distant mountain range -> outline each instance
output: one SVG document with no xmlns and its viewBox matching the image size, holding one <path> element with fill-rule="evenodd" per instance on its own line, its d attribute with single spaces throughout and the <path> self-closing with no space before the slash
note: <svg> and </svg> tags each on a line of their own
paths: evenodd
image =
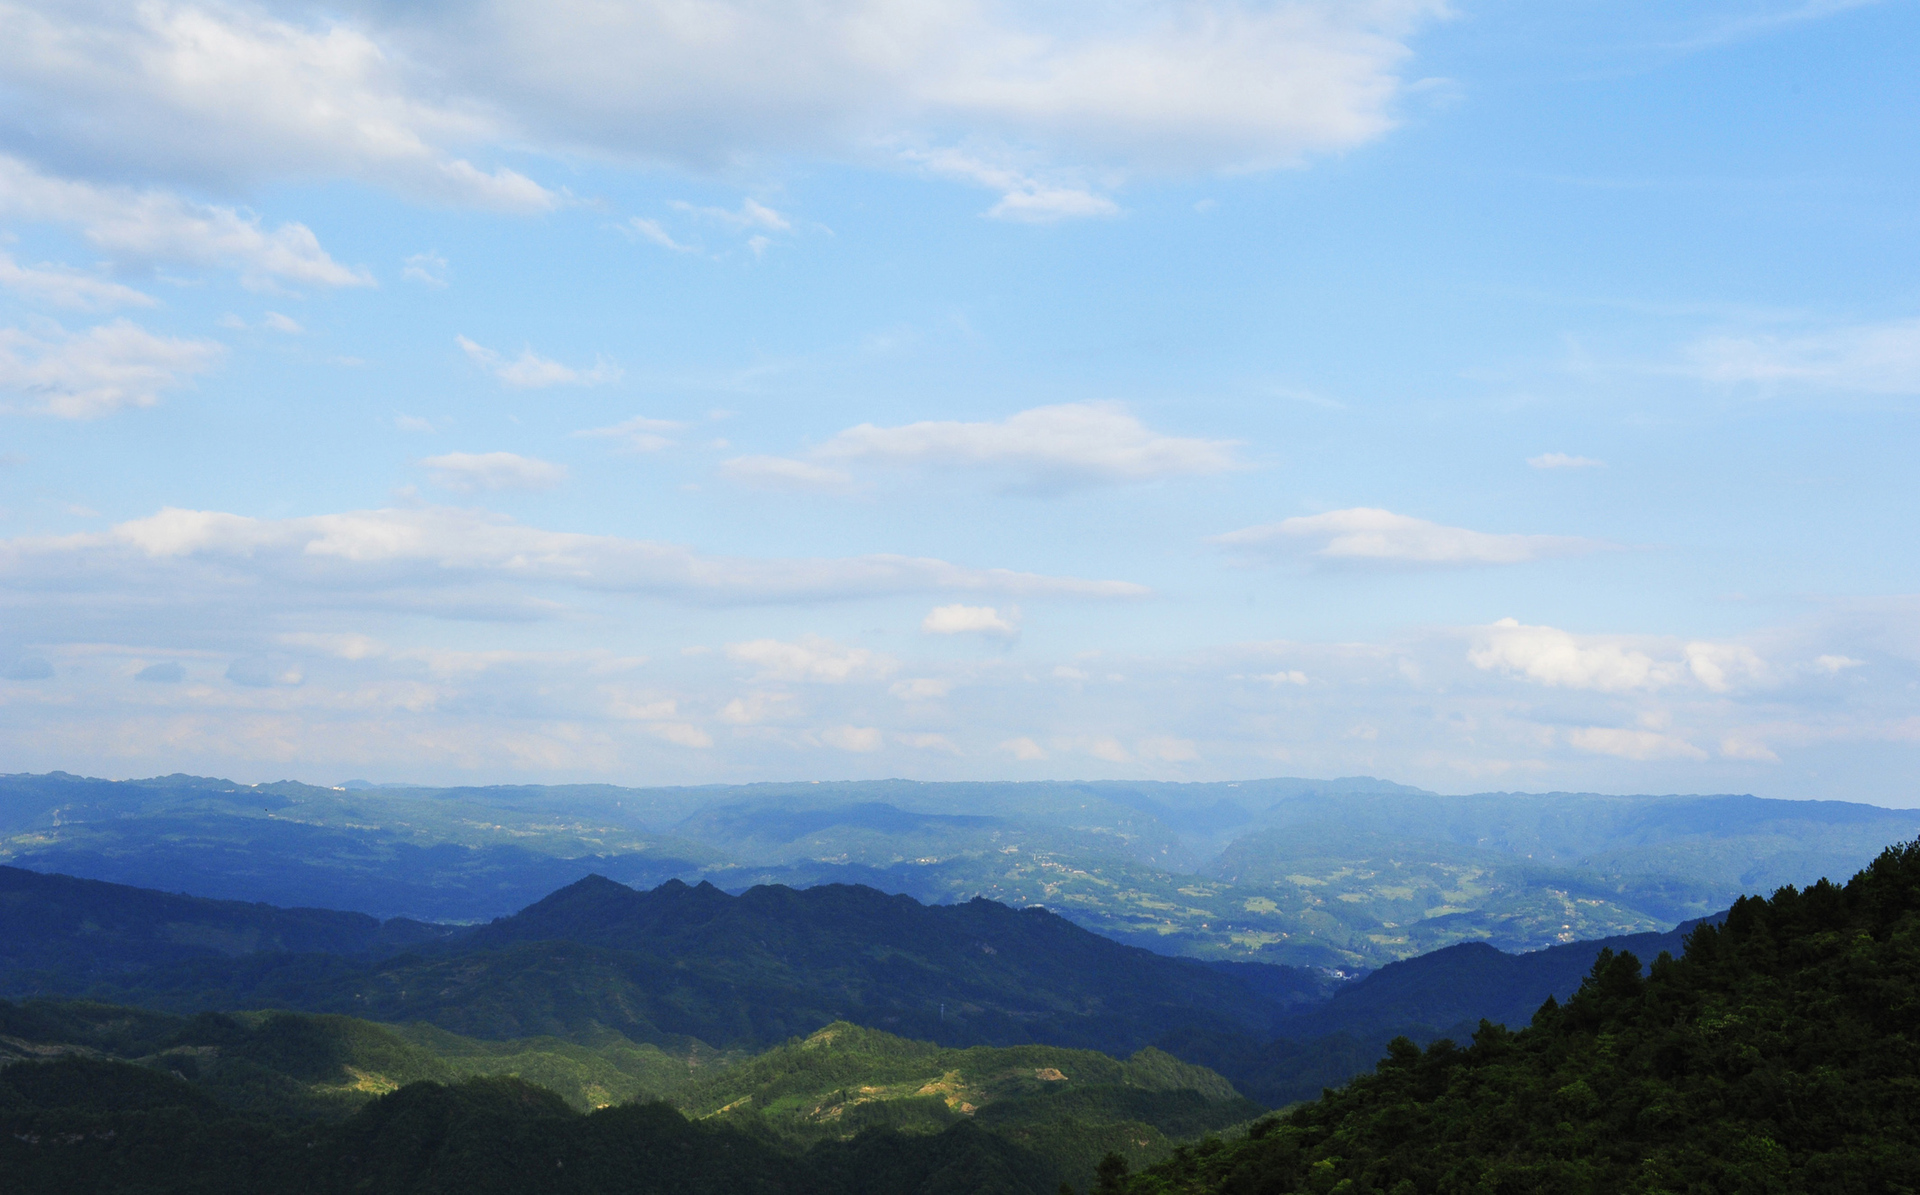
<svg viewBox="0 0 1920 1195">
<path fill-rule="evenodd" d="M 1109 941 L 1041 908 L 1017 910 L 984 899 L 939 907 L 857 886 L 757 887 L 737 896 L 672 880 L 646 893 L 591 876 L 487 926 L 454 927 L 328 911 L 217 901 L 0 867 L 0 997 L 91 997 L 177 1013 L 269 1007 L 339 1014 L 395 1024 L 422 1023 L 481 1040 L 552 1037 L 589 1045 L 613 1040 L 669 1050 L 761 1050 L 843 1020 L 946 1046 L 1046 1044 L 1126 1056 L 1150 1045 L 1217 1071 L 1267 1106 L 1307 1097 L 1366 1068 L 1391 1037 L 1467 1036 L 1482 1017 L 1518 1026 L 1548 997 L 1570 995 L 1604 947 L 1651 956 L 1680 948 L 1684 930 L 1579 943 L 1515 956 L 1476 942 L 1443 949 L 1338 985 L 1309 968 L 1180 959 Z"/>
<path fill-rule="evenodd" d="M 860 884 L 937 905 L 985 897 L 1016 907 L 1040 905 L 1104 936 L 1170 954 L 1354 974 L 1462 942 L 1482 942 L 1511 953 L 1575 941 L 1659 931 L 1725 907 L 1740 894 L 1853 873 L 1887 843 L 1920 833 L 1920 812 L 1837 802 L 1786 802 L 1744 797 L 1613 797 L 1577 794 L 1441 796 L 1371 778 L 1248 781 L 1235 784 L 1065 783 L 918 784 L 904 781 L 634 789 L 589 785 L 446 789 L 242 784 L 184 775 L 115 783 L 59 774 L 0 776 L 0 863 L 198 895 L 441 922 L 478 922 L 510 913 L 592 873 L 646 889 L 673 878 L 740 893 L 756 885 Z"/>
</svg>

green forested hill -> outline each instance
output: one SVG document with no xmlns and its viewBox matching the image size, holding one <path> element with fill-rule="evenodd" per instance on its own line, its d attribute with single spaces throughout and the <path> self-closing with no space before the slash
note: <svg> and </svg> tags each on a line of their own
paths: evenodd
<svg viewBox="0 0 1920 1195">
<path fill-rule="evenodd" d="M 765 886 L 734 897 L 708 885 L 667 884 L 644 893 L 592 876 L 498 922 L 431 948 L 367 963 L 328 955 L 267 954 L 201 959 L 70 987 L 66 992 L 174 1011 L 271 1006 L 341 1013 L 394 1024 L 425 1021 L 474 1038 L 553 1036 L 589 1041 L 608 1032 L 678 1050 L 691 1038 L 721 1049 L 761 1049 L 842 1019 L 949 1045 L 1045 1043 L 1128 1055 L 1173 1030 L 1188 1026 L 1263 1037 L 1282 1007 L 1236 978 L 1191 959 L 1171 958 L 1104 939 L 1042 909 L 1018 910 L 984 900 L 934 907 L 865 888 L 832 884 L 802 891 Z"/>
<path fill-rule="evenodd" d="M 688 1114 L 762 1129 L 799 1143 L 843 1139 L 871 1126 L 932 1133 L 969 1120 L 1034 1152 L 1084 1186 L 1103 1155 L 1115 1151 L 1135 1164 L 1167 1155 L 1173 1143 L 1260 1116 L 1262 1106 L 1242 1098 L 1222 1076 L 1148 1048 L 1123 1062 L 1097 1052 L 1045 1046 L 944 1048 L 841 1022 L 731 1067 L 710 1071 L 674 1093 L 671 1101 Z"/>
<path fill-rule="evenodd" d="M 1289 1192 L 1788 1192 L 1893 1192 L 1920 1189 L 1920 841 L 1888 850 L 1844 887 L 1826 883 L 1736 902 L 1723 925 L 1694 930 L 1680 959 L 1662 955 L 1647 974 L 1633 955 L 1604 953 L 1581 990 L 1564 1005 L 1549 1002 L 1518 1034 L 1486 1024 L 1464 1049 L 1444 1040 L 1425 1049 L 1397 1041 L 1375 1073 L 1284 1116 L 1260 1122 L 1238 1143 L 1208 1142 L 1118 1184 L 1132 1195 Z"/>
<path fill-rule="evenodd" d="M 426 1110 L 467 1107 L 472 1093 L 520 1092 L 506 1103 L 532 1119 L 511 1129 L 538 1149 L 559 1149 L 585 1130 L 553 1102 L 581 1113 L 669 1096 L 689 1118 L 736 1134 L 696 1139 L 733 1149 L 746 1140 L 794 1157 L 815 1146 L 838 1158 L 861 1133 L 880 1132 L 897 1164 L 956 1150 L 969 1164 L 1018 1158 L 1022 1183 L 1044 1187 L 1063 1178 L 1085 1186 L 1102 1156 L 1115 1151 L 1138 1165 L 1167 1157 L 1176 1142 L 1249 1120 L 1261 1112 L 1218 1075 L 1149 1049 L 1124 1062 L 1097 1053 L 1049 1047 L 947 1049 L 841 1023 L 754 1058 L 675 1057 L 616 1039 L 590 1047 L 555 1040 L 481 1043 L 422 1026 L 399 1028 L 339 1017 L 279 1012 L 174 1016 L 82 1002 L 0 1003 L 0 1120 L 15 1125 L 15 1153 L 43 1164 L 49 1183 L 60 1170 L 46 1155 L 66 1156 L 73 1190 L 85 1190 L 86 1163 L 107 1165 L 121 1134 L 177 1132 L 204 1145 L 214 1139 L 270 1157 L 297 1139 L 356 1155 L 341 1142 L 376 1135 L 390 1142 Z M 529 1088 L 460 1087 L 478 1077 L 516 1080 Z M 180 1157 L 169 1162 L 185 1185 L 192 1168 Z M 454 1095 L 421 1095 L 419 1085 L 457 1088 Z M 226 1177 L 274 1182 L 245 1167 Z M 673 1122 L 651 1114 L 641 1122 L 659 1127 Z M 127 1073 L 134 1068 L 178 1083 Z"/>
<path fill-rule="evenodd" d="M 39 1000 L 18 1004 L 0 1001 L 0 1067 L 70 1057 L 131 1062 L 179 1076 L 230 1110 L 282 1120 L 339 1119 L 380 1095 L 415 1081 L 450 1083 L 469 1077 L 510 1075 L 547 1088 L 579 1110 L 660 1097 L 727 1059 L 696 1047 L 678 1055 L 611 1036 L 590 1046 L 551 1038 L 484 1041 L 461 1037 L 428 1025 L 388 1026 L 343 1016 L 271 1011 L 199 1014 L 189 1017 L 92 1002 Z"/>
<path fill-rule="evenodd" d="M 665 1104 L 630 1104 L 582 1115 L 549 1091 L 509 1078 L 471 1079 L 450 1086 L 421 1081 L 376 1099 L 343 1122 L 288 1126 L 231 1112 L 175 1076 L 124 1063 L 70 1058 L 0 1069 L 0 1176 L 9 1195 L 1047 1195 L 1057 1181 L 1045 1161 L 1005 1139 L 964 1124 L 932 1137 L 876 1130 L 802 1150 L 722 1124 L 690 1122 Z"/>
</svg>

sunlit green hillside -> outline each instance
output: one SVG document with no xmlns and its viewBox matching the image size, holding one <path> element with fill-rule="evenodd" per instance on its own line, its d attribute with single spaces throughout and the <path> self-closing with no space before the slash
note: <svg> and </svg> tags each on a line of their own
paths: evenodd
<svg viewBox="0 0 1920 1195">
<path fill-rule="evenodd" d="M 1117 1151 L 1138 1164 L 1167 1155 L 1174 1142 L 1251 1119 L 1262 1112 L 1217 1074 L 1148 1048 L 1123 1062 L 1095 1052 L 1042 1046 L 945 1049 L 838 1021 L 801 1040 L 691 1082 L 671 1097 L 687 1114 L 758 1126 L 799 1142 L 848 1138 L 865 1128 L 884 1126 L 914 1132 L 939 1132 L 968 1119 L 1056 1162 L 1085 1182 L 1104 1153 Z"/>
</svg>

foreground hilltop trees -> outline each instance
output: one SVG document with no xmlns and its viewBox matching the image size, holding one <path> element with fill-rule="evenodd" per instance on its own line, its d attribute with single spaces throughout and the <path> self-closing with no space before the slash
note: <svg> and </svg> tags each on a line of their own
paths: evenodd
<svg viewBox="0 0 1920 1195">
<path fill-rule="evenodd" d="M 1259 1122 L 1241 1142 L 1208 1141 L 1129 1179 L 1110 1166 L 1101 1185 L 1133 1195 L 1264 1195 L 1269 1192 L 1695 1192 L 1883 1192 L 1920 1190 L 1920 841 L 1889 849 L 1843 888 L 1827 882 L 1736 903 L 1723 926 L 1696 929 L 1681 959 L 1661 955 L 1646 975 L 1632 954 L 1603 953 L 1586 984 L 1563 1007 L 1550 1000 L 1519 1034 L 1485 1023 L 1466 1049 L 1441 1040 L 1424 1051 L 1398 1040 L 1373 1074 L 1288 1114 Z"/>
</svg>

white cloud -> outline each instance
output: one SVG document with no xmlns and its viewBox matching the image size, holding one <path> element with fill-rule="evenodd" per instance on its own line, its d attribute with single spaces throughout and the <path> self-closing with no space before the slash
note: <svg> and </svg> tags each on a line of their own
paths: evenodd
<svg viewBox="0 0 1920 1195">
<path fill-rule="evenodd" d="M 157 301 L 141 291 L 61 266 L 44 263 L 36 268 L 19 266 L 7 253 L 0 252 L 0 286 L 31 299 L 46 302 L 58 307 L 90 311 L 104 311 L 126 306 L 153 307 Z"/>
<path fill-rule="evenodd" d="M 1014 167 L 989 161 L 952 148 L 928 151 L 908 151 L 904 156 L 937 174 L 963 179 L 1002 192 L 998 201 L 984 214 L 991 218 L 1041 224 L 1065 218 L 1107 217 L 1120 214 L 1115 202 L 1081 185 L 1063 181 L 1046 182 Z"/>
<path fill-rule="evenodd" d="M 564 481 L 568 474 L 565 466 L 508 452 L 474 453 L 453 452 L 422 459 L 420 464 L 429 470 L 434 483 L 444 488 L 461 492 L 550 489 Z"/>
<path fill-rule="evenodd" d="M 923 618 L 921 631 L 933 634 L 950 635 L 971 633 L 1010 638 L 1018 634 L 1017 612 L 1010 610 L 1005 616 L 995 607 L 954 604 L 934 608 Z"/>
<path fill-rule="evenodd" d="M 1006 740 L 999 745 L 999 749 L 1011 755 L 1017 760 L 1025 762 L 1048 760 L 1048 753 L 1031 737 L 1022 736 Z"/>
<path fill-rule="evenodd" d="M 1199 754 L 1194 740 L 1162 736 L 1154 736 L 1142 740 L 1136 744 L 1137 753 L 1141 758 L 1170 762 L 1190 762 L 1199 759 Z"/>
<path fill-rule="evenodd" d="M 1865 661 L 1842 655 L 1832 654 L 1824 654 L 1817 657 L 1814 662 L 1815 668 L 1830 674 L 1836 674 L 1846 669 L 1864 666 Z"/>
<path fill-rule="evenodd" d="M 928 593 L 1134 597 L 1148 592 L 1138 585 L 964 567 L 935 559 L 886 555 L 809 559 L 772 559 L 705 555 L 672 543 L 544 530 L 476 509 L 421 507 L 275 519 L 172 508 L 95 533 L 0 540 L 0 569 L 17 589 L 50 592 L 77 587 L 94 593 L 101 611 L 116 602 L 140 609 L 164 593 L 193 594 L 192 608 L 212 619 L 244 593 L 247 618 L 266 617 L 265 610 L 348 608 L 450 613 L 472 618 L 517 620 L 552 617 L 563 609 L 556 594 L 646 594 L 704 604 L 799 602 Z"/>
<path fill-rule="evenodd" d="M 697 246 L 682 243 L 675 240 L 657 220 L 635 216 L 629 219 L 624 227 L 648 242 L 676 252 L 689 253 L 698 251 Z"/>
<path fill-rule="evenodd" d="M 1765 680 L 1767 667 L 1751 648 L 1741 644 L 1718 644 L 1703 642 L 1691 642 L 1686 645 L 1684 652 L 1688 667 L 1695 679 L 1712 692 L 1726 693 L 1742 680 L 1750 682 Z"/>
<path fill-rule="evenodd" d="M 543 388 L 559 385 L 597 385 L 618 380 L 624 371 L 602 358 L 597 357 L 593 369 L 580 370 L 535 355 L 529 347 L 515 360 L 507 361 L 498 353 L 475 342 L 463 335 L 456 335 L 456 342 L 470 359 L 496 376 L 507 385 L 522 388 Z"/>
<path fill-rule="evenodd" d="M 1172 436 L 1150 430 L 1118 403 L 1067 403 L 1031 409 L 997 422 L 930 421 L 889 428 L 866 424 L 842 431 L 814 453 L 824 459 L 906 465 L 995 467 L 1015 470 L 1036 486 L 1150 481 L 1176 477 L 1216 474 L 1238 468 L 1234 442 Z"/>
<path fill-rule="evenodd" d="M 607 427 L 577 431 L 573 435 L 580 437 L 601 437 L 623 439 L 632 450 L 640 452 L 654 452 L 671 446 L 676 442 L 666 434 L 683 430 L 686 425 L 682 422 L 637 416 L 620 423 Z"/>
<path fill-rule="evenodd" d="M 914 732 L 895 734 L 895 740 L 903 744 L 922 750 L 935 751 L 955 756 L 965 755 L 964 751 L 947 736 L 937 733 Z"/>
<path fill-rule="evenodd" d="M 889 691 L 894 697 L 909 701 L 923 701 L 943 699 L 950 694 L 953 685 L 949 680 L 925 677 L 908 679 L 897 682 L 890 687 Z"/>
<path fill-rule="evenodd" d="M 1568 729 L 1567 738 L 1570 744 L 1583 751 L 1640 761 L 1680 758 L 1698 760 L 1707 759 L 1707 753 L 1680 737 L 1653 731 L 1597 727 Z"/>
<path fill-rule="evenodd" d="M 396 414 L 393 419 L 394 426 L 401 431 L 429 433 L 435 430 L 433 423 L 426 418 L 403 414 Z"/>
<path fill-rule="evenodd" d="M 1920 318 L 1836 328 L 1790 336 L 1727 336 L 1705 339 L 1691 346 L 1688 354 L 1692 370 L 1705 380 L 1725 384 L 1748 384 L 1770 389 L 1788 387 L 1899 395 L 1920 394 Z"/>
<path fill-rule="evenodd" d="M 678 722 L 660 722 L 648 726 L 649 733 L 665 741 L 681 746 L 696 749 L 707 749 L 713 746 L 712 736 L 704 730 L 690 723 Z"/>
<path fill-rule="evenodd" d="M 1673 658 L 1663 658 L 1614 638 L 1576 635 L 1553 627 L 1524 625 L 1508 617 L 1485 629 L 1467 657 L 1475 667 L 1522 677 L 1546 685 L 1606 692 L 1653 691 L 1691 679 L 1710 692 L 1726 693 L 1743 684 L 1766 683 L 1770 678 L 1765 661 L 1748 645 L 1696 641 L 1686 643 Z"/>
<path fill-rule="evenodd" d="M 844 751 L 859 753 L 871 753 L 880 750 L 884 743 L 883 731 L 874 727 L 859 727 L 848 725 L 828 729 L 820 733 L 820 739 L 828 745 Z"/>
<path fill-rule="evenodd" d="M 271 330 L 289 334 L 302 334 L 306 330 L 297 321 L 281 313 L 268 311 L 262 321 L 263 326 Z"/>
<path fill-rule="evenodd" d="M 1683 665 L 1677 661 L 1659 661 L 1647 653 L 1616 642 L 1578 636 L 1552 627 L 1523 625 L 1508 617 L 1484 631 L 1481 643 L 1469 651 L 1468 659 L 1476 668 L 1516 675 L 1547 685 L 1612 692 L 1661 688 L 1681 678 Z"/>
<path fill-rule="evenodd" d="M 700 217 L 737 229 L 757 228 L 772 231 L 789 231 L 792 227 L 790 221 L 779 212 L 750 198 L 744 198 L 739 211 L 709 206 L 698 206 L 682 201 L 671 201 L 670 206 L 684 213 Z"/>
<path fill-rule="evenodd" d="M 853 478 L 842 470 L 782 457 L 763 455 L 752 455 L 728 459 L 718 468 L 721 476 L 732 482 L 756 489 L 835 493 L 849 491 L 853 486 Z"/>
<path fill-rule="evenodd" d="M 403 262 L 402 278 L 433 288 L 443 288 L 448 285 L 447 278 L 449 263 L 445 258 L 433 253 L 421 253 L 408 256 Z"/>
<path fill-rule="evenodd" d="M 1275 686 L 1286 684 L 1304 686 L 1308 684 L 1309 678 L 1305 672 L 1298 670 L 1283 670 L 1272 673 L 1255 675 L 1254 679 L 1263 680 Z"/>
<path fill-rule="evenodd" d="M 231 208 L 194 203 L 167 192 L 53 179 L 19 160 L 0 153 L 0 216 L 77 225 L 89 242 L 118 261 L 139 266 L 167 263 L 238 270 L 246 283 L 261 288 L 280 282 L 341 287 L 374 285 L 370 274 L 340 265 L 326 253 L 311 230 L 301 223 L 286 223 L 269 232 L 254 215 Z"/>
<path fill-rule="evenodd" d="M 869 649 L 847 646 L 821 636 L 807 635 L 797 642 L 762 639 L 726 645 L 726 654 L 731 660 L 756 666 L 759 670 L 756 679 L 763 681 L 789 681 L 835 683 L 882 679 L 898 669 L 898 660 Z"/>
<path fill-rule="evenodd" d="M 1583 554 L 1604 549 L 1608 545 L 1583 538 L 1543 535 L 1487 533 L 1451 527 L 1381 509 L 1354 508 L 1309 516 L 1300 516 L 1211 537 L 1211 542 L 1233 547 L 1282 552 L 1305 552 L 1320 559 L 1345 563 L 1384 563 L 1452 566 L 1519 563 L 1547 557 Z"/>
<path fill-rule="evenodd" d="M 505 130 L 475 99 L 440 100 L 439 64 L 394 53 L 390 42 L 365 22 L 313 19 L 299 10 L 279 18 L 266 6 L 11 4 L 0 5 L 0 71 L 15 92 L 33 96 L 37 138 L 60 146 L 64 160 L 109 174 L 141 173 L 209 187 L 247 187 L 273 180 L 348 177 L 384 184 L 429 201 L 509 211 L 544 211 L 556 206 L 559 197 L 512 170 L 482 171 L 444 146 L 496 137 Z"/>
<path fill-rule="evenodd" d="M 212 370 L 224 356 L 224 347 L 214 342 L 157 336 L 123 318 L 76 334 L 56 329 L 48 336 L 37 336 L 18 329 L 0 329 L 0 390 L 21 393 L 31 398 L 31 410 L 73 420 L 96 418 L 126 407 L 148 407 L 158 403 L 161 393 L 187 384 L 194 376 Z"/>
<path fill-rule="evenodd" d="M 790 694 L 771 692 L 755 692 L 728 701 L 720 711 L 720 720 L 736 725 L 748 726 L 791 716 L 796 712 L 795 698 Z"/>
<path fill-rule="evenodd" d="M 1556 452 L 1551 452 L 1528 458 L 1527 464 L 1536 469 L 1548 469 L 1589 468 L 1604 467 L 1605 462 L 1596 459 Z"/>
</svg>

